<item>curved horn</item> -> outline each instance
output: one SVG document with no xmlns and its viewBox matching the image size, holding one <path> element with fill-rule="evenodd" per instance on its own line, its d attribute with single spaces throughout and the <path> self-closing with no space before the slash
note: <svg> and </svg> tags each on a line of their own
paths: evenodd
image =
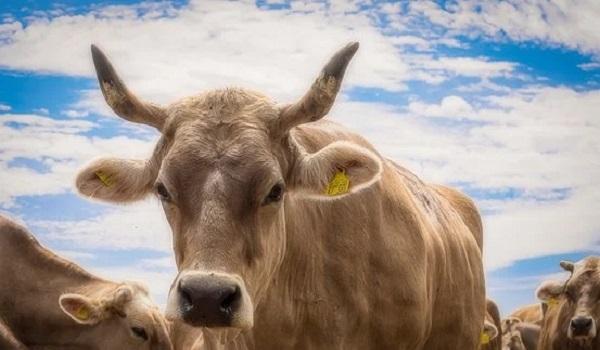
<svg viewBox="0 0 600 350">
<path fill-rule="evenodd" d="M 96 45 L 91 45 L 92 56 L 101 90 L 107 103 L 117 115 L 131 122 L 146 124 L 154 127 L 160 131 L 162 129 L 166 119 L 166 112 L 159 106 L 141 101 L 133 94 L 129 91 L 117 74 L 112 65 L 104 53 Z"/>
<path fill-rule="evenodd" d="M 562 268 L 566 271 L 573 273 L 575 267 L 573 262 L 567 261 L 561 261 L 560 264 L 561 268 Z"/>
<path fill-rule="evenodd" d="M 312 85 L 309 91 L 296 103 L 283 107 L 280 114 L 280 130 L 284 133 L 295 126 L 305 123 L 318 120 L 326 115 L 331 108 L 341 85 L 344 74 L 349 63 L 359 47 L 359 42 L 353 42 L 348 44 L 334 55 L 325 66 L 316 80 Z"/>
</svg>

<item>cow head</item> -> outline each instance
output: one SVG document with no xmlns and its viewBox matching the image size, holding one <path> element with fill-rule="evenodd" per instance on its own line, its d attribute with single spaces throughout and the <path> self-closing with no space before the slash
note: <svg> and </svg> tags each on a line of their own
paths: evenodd
<svg viewBox="0 0 600 350">
<path fill-rule="evenodd" d="M 538 288 L 537 293 L 538 298 L 548 304 L 548 313 L 555 312 L 558 318 L 559 332 L 566 333 L 567 338 L 574 342 L 584 345 L 595 341 L 598 333 L 598 323 L 600 315 L 600 280 L 600 257 L 589 257 L 577 263 L 561 261 L 561 267 L 572 274 L 566 282 L 552 281 L 546 281 Z"/>
<path fill-rule="evenodd" d="M 130 121 L 142 123 L 158 128 L 162 135 L 150 160 L 101 159 L 93 162 L 80 172 L 76 181 L 80 194 L 112 202 L 125 202 L 137 200 L 150 193 L 155 193 L 161 201 L 173 234 L 174 249 L 179 273 L 171 287 L 166 314 L 195 326 L 252 328 L 254 311 L 269 287 L 274 273 L 282 261 L 286 246 L 285 207 L 291 196 L 306 196 L 320 200 L 332 200 L 349 195 L 376 181 L 382 169 L 380 158 L 368 149 L 348 142 L 338 141 L 310 152 L 298 143 L 290 130 L 298 125 L 320 119 L 330 110 L 340 86 L 346 67 L 358 48 L 358 43 L 352 43 L 337 52 L 326 65 L 310 89 L 297 103 L 278 105 L 259 93 L 241 89 L 214 90 L 178 101 L 164 108 L 139 100 L 125 86 L 101 51 L 92 46 L 93 57 L 101 88 L 107 102 L 119 116 Z M 331 197 L 324 193 L 328 183 L 341 172 L 349 181 L 349 188 L 341 196 Z"/>
<path fill-rule="evenodd" d="M 71 318 L 77 324 L 89 327 L 88 331 L 82 331 L 79 341 L 87 338 L 86 345 L 93 345 L 103 349 L 114 349 L 121 348 L 134 349 L 167 350 L 172 349 L 168 334 L 167 324 L 159 309 L 150 301 L 147 290 L 137 283 L 129 282 L 122 284 L 116 288 L 101 292 L 101 295 L 93 297 L 75 293 L 67 293 L 60 295 L 59 304 L 63 312 Z"/>
</svg>

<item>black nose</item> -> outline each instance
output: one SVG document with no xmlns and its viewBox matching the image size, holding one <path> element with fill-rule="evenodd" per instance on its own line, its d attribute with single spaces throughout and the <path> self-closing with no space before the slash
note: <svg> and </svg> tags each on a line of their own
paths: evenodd
<svg viewBox="0 0 600 350">
<path fill-rule="evenodd" d="M 586 336 L 590 332 L 593 322 L 592 318 L 590 317 L 583 317 L 579 316 L 581 317 L 576 317 L 571 320 L 570 326 L 572 330 L 573 335 L 576 336 Z"/>
<path fill-rule="evenodd" d="M 233 316 L 239 307 L 241 302 L 241 291 L 238 284 L 226 279 L 212 275 L 205 275 L 199 276 L 191 275 L 181 277 L 178 286 L 178 290 L 180 298 L 180 305 L 184 321 L 192 326 L 215 327 L 226 327 L 230 325 Z"/>
</svg>

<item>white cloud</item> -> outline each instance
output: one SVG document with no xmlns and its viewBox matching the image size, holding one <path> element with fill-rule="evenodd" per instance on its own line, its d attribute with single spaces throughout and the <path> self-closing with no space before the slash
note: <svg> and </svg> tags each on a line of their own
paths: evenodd
<svg viewBox="0 0 600 350">
<path fill-rule="evenodd" d="M 155 5 L 151 11 L 138 5 L 100 8 L 87 14 L 44 18 L 12 29 L 9 40 L 0 46 L 0 65 L 13 69 L 94 77 L 89 51 L 89 43 L 96 43 L 106 51 L 133 91 L 148 99 L 162 103 L 209 88 L 237 85 L 258 89 L 279 100 L 286 101 L 300 97 L 331 54 L 347 42 L 357 40 L 361 42 L 361 48 L 352 64 L 344 86 L 376 87 L 393 91 L 405 90 L 408 80 L 421 80 L 435 85 L 456 76 L 485 78 L 511 75 L 516 65 L 506 62 L 495 62 L 483 57 L 439 57 L 431 55 L 413 55 L 407 47 L 430 51 L 436 45 L 460 47 L 461 43 L 453 38 L 423 38 L 402 34 L 394 35 L 384 34 L 368 11 L 356 12 L 357 2 L 324 6 L 294 1 L 291 10 L 268 11 L 244 2 L 193 1 L 187 6 L 177 10 L 167 4 Z M 107 116 L 106 106 L 98 104 L 98 91 L 83 93 L 81 102 L 73 104 L 71 113 L 99 112 Z M 385 6 L 380 6 L 380 11 L 391 11 Z M 166 16 L 157 20 L 157 13 Z"/>
<path fill-rule="evenodd" d="M 600 69 L 600 62 L 587 62 L 589 63 L 580 64 L 576 67 L 578 67 L 585 71 L 597 70 Z"/>
<path fill-rule="evenodd" d="M 431 105 L 416 101 L 409 104 L 408 109 L 409 111 L 418 115 L 429 117 L 438 117 L 461 118 L 467 118 L 473 115 L 473 108 L 469 103 L 459 96 L 452 95 L 444 97 L 439 105 Z"/>
<path fill-rule="evenodd" d="M 11 106 L 5 104 L 1 104 L 0 102 L 0 112 L 4 112 L 9 111 L 11 110 Z"/>
<path fill-rule="evenodd" d="M 56 221 L 41 220 L 28 222 L 30 226 L 46 232 L 45 237 L 56 242 L 64 242 L 78 247 L 90 249 L 97 249 L 101 248 L 115 250 L 145 249 L 166 252 L 171 251 L 170 229 L 165 219 L 161 206 L 156 199 L 150 198 L 148 200 L 135 204 L 113 208 L 98 216 L 83 220 L 71 221 L 66 220 Z"/>
<path fill-rule="evenodd" d="M 483 35 L 494 38 L 505 36 L 517 41 L 536 41 L 562 46 L 579 51 L 596 55 L 600 55 L 600 33 L 597 22 L 597 15 L 600 11 L 600 2 L 593 0 L 572 0 L 556 1 L 534 0 L 527 1 L 513 0 L 498 2 L 491 1 L 487 2 L 472 0 L 466 0 L 458 2 L 449 2 L 444 8 L 433 1 L 410 2 L 411 14 L 421 14 L 428 18 L 432 23 L 440 25 L 451 30 L 449 35 L 465 35 L 470 36 Z"/>
<path fill-rule="evenodd" d="M 32 110 L 34 111 L 33 112 L 37 114 L 48 115 L 49 115 L 50 112 L 49 111 L 47 108 L 36 108 Z"/>
<path fill-rule="evenodd" d="M 89 137 L 80 134 L 90 131 L 99 125 L 86 120 L 58 120 L 43 116 L 14 114 L 2 114 L 0 118 L 0 138 L 2 142 L 0 150 L 0 207 L 9 207 L 14 205 L 14 199 L 19 196 L 27 196 L 65 193 L 72 190 L 75 173 L 80 166 L 91 159 L 106 153 L 131 157 L 146 157 L 152 152 L 153 142 L 119 136 L 109 138 Z M 28 159 L 38 162 L 44 171 L 36 170 L 26 166 L 8 165 L 16 159 Z"/>
<path fill-rule="evenodd" d="M 79 110 L 69 109 L 67 110 L 61 111 L 61 115 L 62 114 L 70 118 L 83 118 L 88 116 L 89 114 L 89 112 L 85 110 Z"/>
</svg>

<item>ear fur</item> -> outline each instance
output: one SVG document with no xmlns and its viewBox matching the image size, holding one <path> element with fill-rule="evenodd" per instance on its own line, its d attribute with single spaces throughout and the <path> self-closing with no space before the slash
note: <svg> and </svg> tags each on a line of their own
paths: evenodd
<svg viewBox="0 0 600 350">
<path fill-rule="evenodd" d="M 311 197 L 326 199 L 338 198 L 358 191 L 369 186 L 378 180 L 383 169 L 382 161 L 378 155 L 366 148 L 347 141 L 336 141 L 324 147 L 316 153 L 311 154 L 301 153 L 294 171 L 292 183 L 295 190 Z M 337 173 L 343 173 L 349 183 L 347 191 L 334 196 L 326 195 L 328 186 Z"/>
<path fill-rule="evenodd" d="M 76 186 L 79 192 L 84 196 L 105 201 L 114 202 L 129 202 L 140 200 L 150 192 L 156 177 L 156 171 L 147 161 L 110 158 L 102 158 L 93 161 L 81 170 L 76 179 Z"/>
</svg>

